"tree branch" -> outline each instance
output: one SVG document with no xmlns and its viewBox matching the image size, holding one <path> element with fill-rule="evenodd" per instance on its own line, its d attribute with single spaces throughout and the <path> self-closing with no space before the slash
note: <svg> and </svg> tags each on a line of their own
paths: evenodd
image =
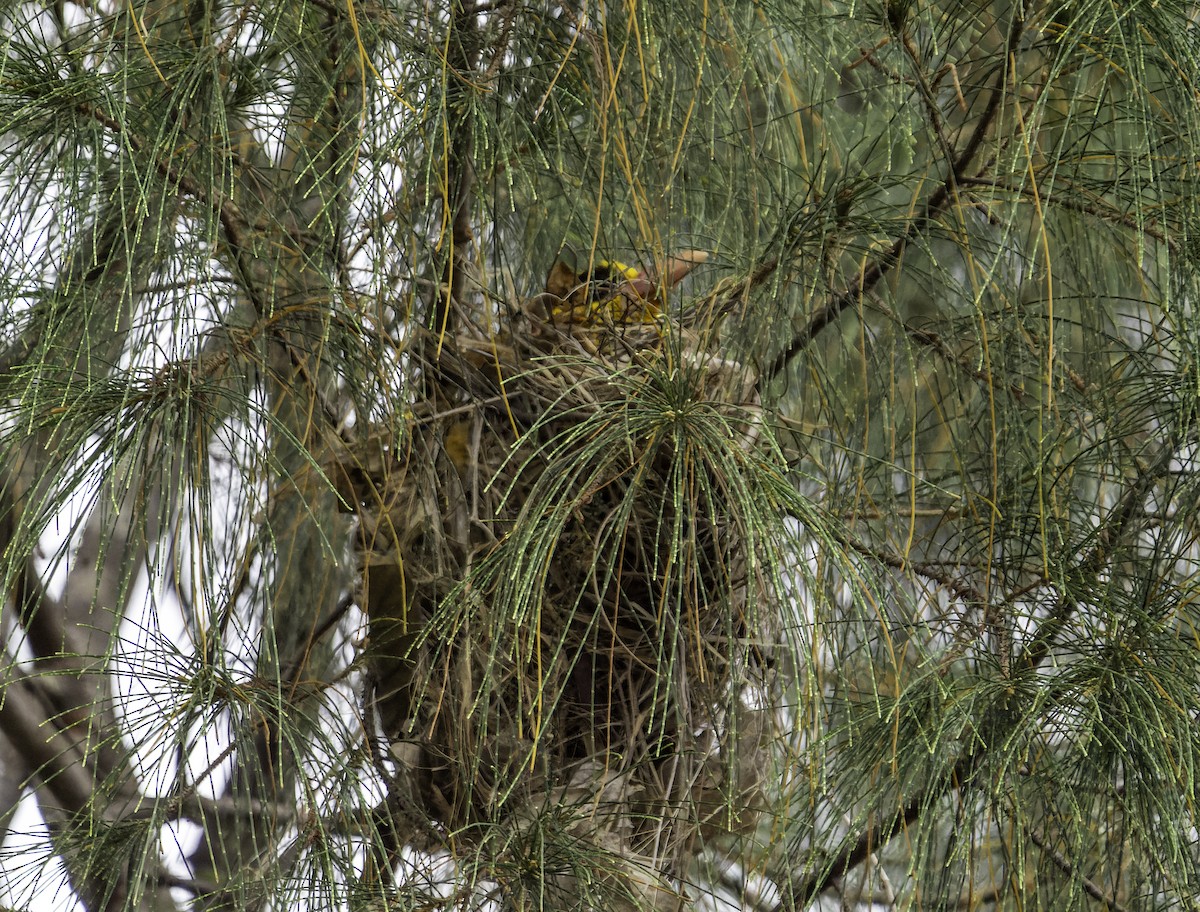
<svg viewBox="0 0 1200 912">
<path fill-rule="evenodd" d="M 921 792 L 885 823 L 869 829 L 819 871 L 802 880 L 772 912 L 785 912 L 789 909 L 801 909 L 843 875 L 919 818 L 924 809 L 936 803 L 958 783 L 968 782 L 986 751 L 987 745 L 977 742 L 975 748 L 958 759 L 951 774 L 932 787 Z M 1079 565 L 1079 574 L 1095 579 L 1102 572 L 1119 541 L 1127 536 L 1151 489 L 1168 472 L 1181 443 L 1179 436 L 1172 436 L 1160 449 L 1149 466 L 1127 488 L 1102 523 L 1096 535 L 1096 544 Z M 1053 647 L 1056 638 L 1077 607 L 1075 600 L 1063 596 L 1049 616 L 1042 622 L 1030 640 L 1030 644 L 1012 666 L 1032 672 L 1044 661 Z M 1008 707 L 998 705 L 979 728 L 996 730 L 994 723 L 1009 733 L 1015 724 L 1001 720 Z"/>
<path fill-rule="evenodd" d="M 55 717 L 54 701 L 46 693 L 41 679 L 29 676 L 10 663 L 0 679 L 0 729 L 20 753 L 27 767 L 55 799 L 66 814 L 72 815 L 84 809 L 90 802 L 95 782 L 93 773 L 89 771 L 75 739 L 60 731 L 51 720 Z"/>
<path fill-rule="evenodd" d="M 817 310 L 806 325 L 775 358 L 759 379 L 760 390 L 789 367 L 794 358 L 807 348 L 820 332 L 836 320 L 844 310 L 860 301 L 864 295 L 873 288 L 899 263 L 907 244 L 930 228 L 957 197 L 957 187 L 973 163 L 1000 108 L 1008 78 L 1010 61 L 1015 53 L 1024 30 L 1025 8 L 1024 3 L 1016 12 L 1005 51 L 1005 59 L 997 75 L 997 81 L 975 128 L 964 147 L 951 164 L 948 175 L 923 205 L 920 215 L 910 221 L 902 235 L 871 265 L 863 269 L 854 285 Z"/>
<path fill-rule="evenodd" d="M 474 125 L 469 113 L 471 107 L 460 100 L 473 89 L 465 76 L 477 70 L 481 52 L 478 17 L 475 0 L 452 0 L 453 17 L 451 22 L 449 44 L 454 53 L 448 64 L 449 72 L 457 76 L 455 96 L 460 99 L 459 105 L 449 105 L 445 113 L 446 118 L 455 120 L 448 125 L 451 134 L 447 158 L 447 180 L 442 203 L 451 223 L 451 247 L 447 257 L 431 328 L 438 340 L 439 352 L 447 334 L 453 334 L 452 316 L 455 305 L 462 303 L 474 234 L 470 220 L 474 178 L 472 133 Z"/>
</svg>

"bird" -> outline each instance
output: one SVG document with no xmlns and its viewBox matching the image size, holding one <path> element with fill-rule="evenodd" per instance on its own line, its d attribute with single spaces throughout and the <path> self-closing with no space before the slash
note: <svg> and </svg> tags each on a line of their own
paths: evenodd
<svg viewBox="0 0 1200 912">
<path fill-rule="evenodd" d="M 661 274 L 626 264 L 618 260 L 600 259 L 588 270 L 577 271 L 561 260 L 555 263 L 547 276 L 545 293 L 549 298 L 548 314 L 552 320 L 582 325 L 607 324 L 656 323 L 661 317 L 666 291 L 678 283 L 698 265 L 708 260 L 707 251 L 685 250 L 667 257 Z"/>
</svg>

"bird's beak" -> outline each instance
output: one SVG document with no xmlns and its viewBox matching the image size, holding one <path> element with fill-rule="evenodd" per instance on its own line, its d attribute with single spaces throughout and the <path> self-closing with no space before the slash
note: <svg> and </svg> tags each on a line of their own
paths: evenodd
<svg viewBox="0 0 1200 912">
<path fill-rule="evenodd" d="M 637 274 L 624 283 L 624 287 L 640 298 L 652 299 L 660 286 L 664 289 L 669 289 L 676 285 L 697 266 L 705 262 L 709 256 L 708 251 L 696 250 L 684 250 L 676 253 L 666 258 L 663 276 L 661 283 L 655 274 L 649 274 L 644 271 L 639 270 Z"/>
<path fill-rule="evenodd" d="M 705 262 L 709 256 L 708 251 L 698 250 L 686 250 L 677 253 L 667 258 L 664 284 L 668 288 L 673 287 L 685 277 L 697 266 Z"/>
</svg>

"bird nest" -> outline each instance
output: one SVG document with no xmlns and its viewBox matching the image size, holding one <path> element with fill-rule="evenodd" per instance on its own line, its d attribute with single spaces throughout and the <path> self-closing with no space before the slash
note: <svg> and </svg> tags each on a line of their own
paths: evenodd
<svg viewBox="0 0 1200 912">
<path fill-rule="evenodd" d="M 396 440 L 378 436 L 348 455 L 338 468 L 343 497 L 357 509 L 362 603 L 370 620 L 366 655 L 376 719 L 413 819 L 461 842 L 486 821 L 511 821 L 510 836 L 518 840 L 553 821 L 563 839 L 582 838 L 661 873 L 710 836 L 750 825 L 759 785 L 764 723 L 754 705 L 769 665 L 752 579 L 756 542 L 736 504 L 755 492 L 759 423 L 753 381 L 738 364 L 716 358 L 702 328 L 660 314 L 667 289 L 703 257 L 689 253 L 670 260 L 661 280 L 613 263 L 582 276 L 556 265 L 544 293 L 486 328 L 465 321 L 455 334 L 430 339 L 421 366 L 423 390 Z"/>
</svg>

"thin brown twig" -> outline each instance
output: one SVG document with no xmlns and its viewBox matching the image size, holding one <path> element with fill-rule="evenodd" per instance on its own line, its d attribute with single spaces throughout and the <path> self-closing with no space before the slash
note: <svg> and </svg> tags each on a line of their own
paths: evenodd
<svg viewBox="0 0 1200 912">
<path fill-rule="evenodd" d="M 977 367 L 968 359 L 954 352 L 940 335 L 930 330 L 915 326 L 911 323 L 904 320 L 875 292 L 871 292 L 869 298 L 879 311 L 896 324 L 914 341 L 930 350 L 949 364 L 953 365 L 988 388 L 993 389 L 998 385 L 1004 386 L 1013 397 L 1020 402 L 1027 394 L 1025 390 L 1015 382 L 1009 381 L 1001 382 L 993 375 L 987 371 Z"/>
<path fill-rule="evenodd" d="M 451 244 L 433 313 L 432 330 L 438 338 L 438 351 L 445 339 L 453 337 L 457 331 L 451 320 L 455 306 L 463 301 L 470 255 L 474 238 L 471 222 L 471 206 L 474 184 L 472 124 L 468 112 L 468 105 L 463 104 L 457 109 L 453 106 L 446 108 L 445 117 L 458 117 L 458 122 L 446 125 L 451 135 L 447 158 L 447 177 L 442 204 L 449 214 L 451 226 Z M 449 36 L 453 57 L 446 64 L 458 78 L 458 92 L 463 93 L 473 90 L 466 74 L 475 74 L 480 56 L 479 25 L 474 0 L 453 0 L 454 13 Z"/>
<path fill-rule="evenodd" d="M 266 318 L 268 309 L 256 289 L 253 278 L 254 268 L 247 254 L 246 234 L 252 227 L 235 202 L 219 193 L 211 196 L 205 189 L 170 163 L 152 155 L 152 164 L 169 184 L 197 200 L 217 215 L 243 278 L 243 285 L 257 313 Z M 285 348 L 289 360 L 311 391 L 328 423 L 336 428 L 340 421 L 338 414 L 322 393 L 305 360 L 290 342 L 278 334 L 276 341 Z M 125 141 L 134 151 L 145 152 L 145 144 L 118 121 L 91 105 L 83 103 L 77 107 L 80 112 L 94 119 Z"/>
<path fill-rule="evenodd" d="M 869 545 L 849 535 L 834 537 L 844 546 L 887 566 L 902 572 L 912 572 L 936 584 L 947 591 L 955 598 L 972 607 L 978 607 L 987 603 L 984 595 L 972 586 L 945 573 L 934 564 L 908 560 L 897 555 Z"/>
<path fill-rule="evenodd" d="M 1064 197 L 1064 192 L 1058 188 L 1066 182 L 1062 176 L 1056 174 L 1054 178 L 1056 191 L 1037 190 L 1037 197 L 1043 205 L 1057 207 L 1093 216 L 1103 221 L 1132 229 L 1163 243 L 1173 250 L 1178 248 L 1178 239 L 1153 226 L 1138 221 L 1133 215 L 1080 202 Z M 1019 196 L 1033 196 L 1034 190 L 1026 186 L 1017 186 L 999 177 L 967 177 L 960 179 L 960 185 L 983 187 L 999 190 Z"/>
<path fill-rule="evenodd" d="M 1043 839 L 1030 826 L 1024 826 L 1024 831 L 1029 838 L 1044 854 L 1051 862 L 1063 872 L 1078 880 L 1084 891 L 1094 899 L 1101 903 L 1108 912 L 1127 912 L 1124 906 L 1103 890 L 1090 879 L 1079 872 L 1077 868 L 1073 865 Z"/>
</svg>

